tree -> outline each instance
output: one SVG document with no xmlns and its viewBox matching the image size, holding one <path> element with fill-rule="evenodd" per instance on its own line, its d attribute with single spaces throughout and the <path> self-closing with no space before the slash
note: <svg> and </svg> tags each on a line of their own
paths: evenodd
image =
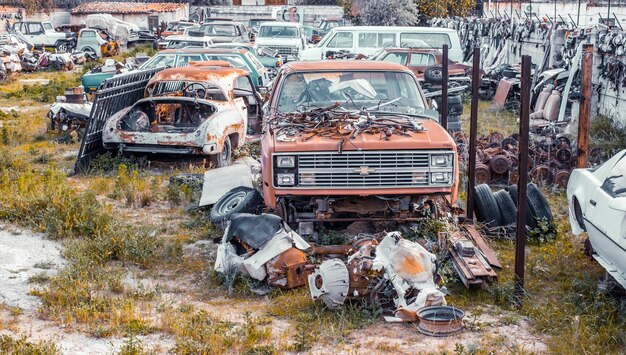
<svg viewBox="0 0 626 355">
<path fill-rule="evenodd" d="M 417 17 L 418 13 L 417 8 L 411 0 L 383 0 L 367 1 L 360 1 L 361 8 L 356 11 L 358 12 L 356 21 L 361 25 L 380 26 L 408 26 L 416 24 L 418 19 Z"/>
<path fill-rule="evenodd" d="M 435 17 L 462 16 L 469 16 L 477 1 L 474 0 L 415 0 L 415 3 L 420 14 L 430 18 Z"/>
</svg>

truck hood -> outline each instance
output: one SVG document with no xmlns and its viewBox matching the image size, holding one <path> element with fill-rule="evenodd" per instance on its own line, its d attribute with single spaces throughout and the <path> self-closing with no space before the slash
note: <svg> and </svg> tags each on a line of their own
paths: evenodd
<svg viewBox="0 0 626 355">
<path fill-rule="evenodd" d="M 409 149 L 413 150 L 418 149 L 454 149 L 455 145 L 454 141 L 443 127 L 436 121 L 422 118 L 421 123 L 425 130 L 419 131 L 409 131 L 407 135 L 394 134 L 387 140 L 381 139 L 381 135 L 364 133 L 358 135 L 353 139 L 343 143 L 341 150 L 352 151 L 361 149 L 364 150 L 404 150 Z M 274 151 L 281 152 L 334 151 L 340 150 L 340 140 L 318 136 L 303 140 L 304 136 L 300 133 L 291 141 L 285 141 L 276 135 L 268 132 L 270 136 L 270 140 L 274 146 Z"/>
</svg>

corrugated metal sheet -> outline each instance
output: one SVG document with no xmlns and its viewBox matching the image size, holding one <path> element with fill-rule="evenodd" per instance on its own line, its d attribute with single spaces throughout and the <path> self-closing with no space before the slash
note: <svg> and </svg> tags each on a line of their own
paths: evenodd
<svg viewBox="0 0 626 355">
<path fill-rule="evenodd" d="M 73 14 L 99 14 L 103 13 L 118 14 L 156 13 L 174 12 L 186 6 L 188 4 L 180 3 L 151 3 L 135 2 L 131 3 L 125 2 L 91 2 L 82 4 L 74 8 L 70 12 Z"/>
</svg>

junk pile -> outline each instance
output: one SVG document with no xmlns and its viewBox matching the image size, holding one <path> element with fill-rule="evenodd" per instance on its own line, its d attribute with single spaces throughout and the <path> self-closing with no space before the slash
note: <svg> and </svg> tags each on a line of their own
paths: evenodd
<svg viewBox="0 0 626 355">
<path fill-rule="evenodd" d="M 352 300 L 359 300 L 382 308 L 389 315 L 384 318 L 390 322 L 412 322 L 418 320 L 418 312 L 426 307 L 446 305 L 446 290 L 437 286 L 438 272 L 437 256 L 420 244 L 403 238 L 399 232 L 384 232 L 372 235 L 360 233 L 345 245 L 318 245 L 306 242 L 279 217 L 271 214 L 255 215 L 242 213 L 233 215 L 218 248 L 214 269 L 228 280 L 233 280 L 236 274 L 246 275 L 269 286 L 289 289 L 308 285 L 312 299 L 321 301 L 329 308 L 338 307 Z M 466 286 L 475 285 L 486 286 L 498 277 L 493 268 L 501 268 L 500 263 L 477 231 L 470 226 L 465 226 L 448 238 L 446 233 L 441 233 L 439 240 L 430 247 L 442 255 L 449 255 L 453 266 Z"/>
<path fill-rule="evenodd" d="M 559 136 L 550 133 L 534 135 L 529 148 L 529 168 L 531 180 L 537 183 L 551 185 L 561 188 L 566 188 L 571 171 L 576 168 L 577 153 L 576 148 L 566 136 Z M 486 135 L 479 136 L 477 142 L 475 179 L 477 184 L 485 184 L 503 186 L 517 183 L 518 177 L 518 134 L 513 134 L 507 137 L 499 132 L 492 132 Z M 467 164 L 468 158 L 469 141 L 463 132 L 455 132 L 453 136 L 456 142 L 461 159 Z M 592 156 L 596 155 L 600 152 L 592 152 Z"/>
<path fill-rule="evenodd" d="M 84 134 L 92 107 L 92 103 L 88 101 L 82 87 L 66 89 L 64 96 L 58 96 L 55 103 L 52 104 L 47 116 L 50 121 L 50 131 L 67 132 L 70 136 L 70 140 L 73 142 L 79 141 Z"/>
<path fill-rule="evenodd" d="M 369 134 L 378 135 L 381 140 L 388 140 L 394 135 L 408 136 L 407 132 L 423 131 L 421 123 L 415 120 L 405 119 L 400 114 L 371 114 L 366 111 L 357 111 L 351 112 L 337 109 L 342 105 L 338 103 L 324 108 L 316 108 L 300 113 L 291 113 L 278 115 L 268 123 L 268 128 L 277 135 L 279 141 L 294 141 L 298 139 L 305 141 L 317 136 L 334 139 L 344 142 L 352 139 L 361 134 Z M 379 105 L 392 104 L 394 100 Z"/>
</svg>

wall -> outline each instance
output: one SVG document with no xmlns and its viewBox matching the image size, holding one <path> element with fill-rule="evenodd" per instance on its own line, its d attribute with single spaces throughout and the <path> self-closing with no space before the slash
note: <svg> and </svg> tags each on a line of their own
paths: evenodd
<svg viewBox="0 0 626 355">
<path fill-rule="evenodd" d="M 289 6 L 267 6 L 245 5 L 243 6 L 210 6 L 211 17 L 221 17 L 230 18 L 244 22 L 251 18 L 257 18 L 272 17 L 272 14 L 282 13 L 282 10 L 289 8 Z M 304 24 L 310 25 L 318 23 L 322 18 L 333 17 L 343 17 L 343 8 L 339 6 L 297 6 L 298 10 L 304 14 Z M 195 9 L 192 7 L 191 12 Z"/>
<path fill-rule="evenodd" d="M 561 53 L 568 37 L 576 33 L 565 28 L 554 30 L 540 28 L 537 20 L 535 24 L 536 30 L 528 35 L 508 37 L 502 44 L 502 49 L 498 51 L 498 45 L 501 41 L 497 35 L 498 31 L 494 30 L 494 26 L 510 28 L 510 24 L 492 19 L 483 19 L 478 22 L 470 22 L 472 27 L 466 23 L 461 23 L 455 20 L 443 20 L 438 25 L 444 27 L 457 28 L 464 46 L 471 46 L 478 42 L 481 48 L 481 62 L 484 68 L 494 67 L 501 63 L 520 64 L 522 55 L 530 55 L 532 60 L 533 64 L 541 64 L 547 55 L 549 69 L 556 62 L 555 55 Z M 592 116 L 601 115 L 610 117 L 626 124 L 626 54 L 619 56 L 613 52 L 605 53 L 599 49 L 602 43 L 598 43 L 599 34 L 606 32 L 606 26 L 594 24 L 578 29 L 587 33 L 583 41 L 576 41 L 576 47 L 580 42 L 594 44 L 593 76 L 594 93 L 592 99 Z M 607 64 L 621 62 L 621 71 L 618 75 L 617 85 L 608 79 L 605 70 Z M 491 22 L 492 30 L 487 34 L 476 36 L 473 29 L 481 23 Z M 626 32 L 617 28 L 609 32 L 619 34 L 626 38 Z M 524 29 L 525 25 L 515 26 L 515 30 Z M 573 54 L 575 49 L 566 49 L 566 51 Z"/>
<path fill-rule="evenodd" d="M 605 18 L 608 16 L 613 17 L 613 12 L 626 30 L 626 6 L 611 6 L 609 15 L 608 10 L 608 6 L 598 6 L 581 1 L 580 10 L 580 14 L 578 8 L 578 2 L 556 2 L 556 16 L 559 21 L 561 17 L 566 21 L 578 22 L 579 26 L 598 24 L 601 16 Z M 524 10 L 527 14 L 530 8 L 531 2 L 525 2 L 519 3 L 515 1 L 512 5 L 513 12 L 511 10 L 511 2 L 495 2 L 485 2 L 484 12 L 486 17 L 503 16 L 511 17 L 511 12 L 516 19 L 519 16 L 525 19 Z M 555 2 L 542 3 L 532 2 L 532 12 L 542 19 L 547 18 L 553 20 L 555 16 Z"/>
</svg>

